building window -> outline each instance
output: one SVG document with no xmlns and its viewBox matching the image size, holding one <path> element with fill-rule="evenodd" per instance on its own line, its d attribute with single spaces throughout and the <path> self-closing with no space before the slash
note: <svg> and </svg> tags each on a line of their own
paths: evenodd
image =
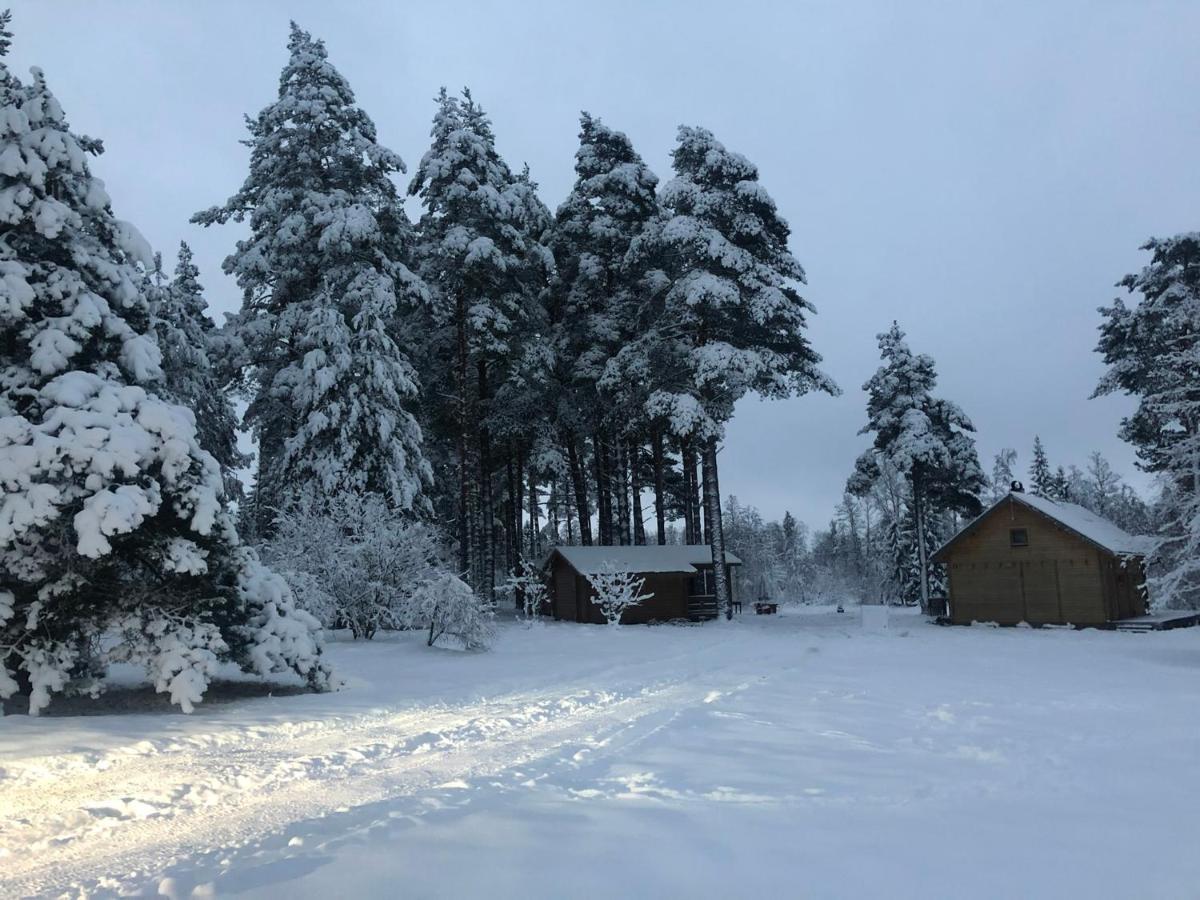
<svg viewBox="0 0 1200 900">
<path fill-rule="evenodd" d="M 1010 546 L 1014 548 L 1024 548 L 1029 546 L 1028 533 L 1026 528 L 1015 528 L 1010 530 Z"/>
</svg>

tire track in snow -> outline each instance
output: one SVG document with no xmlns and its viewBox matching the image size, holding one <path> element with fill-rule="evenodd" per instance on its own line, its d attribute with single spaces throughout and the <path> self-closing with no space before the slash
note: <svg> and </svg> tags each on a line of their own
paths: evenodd
<svg viewBox="0 0 1200 900">
<path fill-rule="evenodd" d="M 163 870 L 196 853 L 249 844 L 298 821 L 413 794 L 453 781 L 494 775 L 559 751 L 564 744 L 602 746 L 605 734 L 618 733 L 645 716 L 704 700 L 711 690 L 694 682 L 666 682 L 628 693 L 587 690 L 566 693 L 519 694 L 455 707 L 436 707 L 306 724 L 301 728 L 258 728 L 175 752 L 120 757 L 120 765 L 6 787 L 0 799 L 0 866 L 4 893 L 19 896 L 116 890 L 118 884 Z"/>
</svg>

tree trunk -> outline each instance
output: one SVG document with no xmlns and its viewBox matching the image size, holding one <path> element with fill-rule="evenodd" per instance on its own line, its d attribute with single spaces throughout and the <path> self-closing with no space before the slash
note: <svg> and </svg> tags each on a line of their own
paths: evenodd
<svg viewBox="0 0 1200 900">
<path fill-rule="evenodd" d="M 607 448 L 602 433 L 598 431 L 593 436 L 593 454 L 596 476 L 599 544 L 603 546 L 611 546 L 613 542 L 612 529 L 611 493 L 608 474 Z"/>
<path fill-rule="evenodd" d="M 642 488 L 640 476 L 641 449 L 637 442 L 630 442 L 628 454 L 631 479 L 631 489 L 633 524 L 633 541 L 635 545 L 644 546 L 646 542 L 646 536 L 642 505 Z"/>
<path fill-rule="evenodd" d="M 492 469 L 490 431 L 486 424 L 481 424 L 479 432 L 480 452 L 479 478 L 480 482 L 480 512 L 482 520 L 481 536 L 482 542 L 482 593 L 485 601 L 494 602 L 495 575 L 494 530 L 495 530 L 493 496 L 491 479 Z M 488 396 L 487 370 L 486 361 L 481 359 L 478 363 L 479 393 L 480 411 L 486 415 Z"/>
<path fill-rule="evenodd" d="M 528 487 L 529 499 L 529 538 L 530 560 L 536 564 L 540 551 L 540 513 L 536 480 L 532 466 L 529 472 L 529 483 Z"/>
<path fill-rule="evenodd" d="M 584 467 L 580 459 L 575 439 L 571 434 L 566 441 L 569 465 L 578 519 L 581 544 L 589 547 L 592 543 L 591 519 L 588 504 L 588 495 Z"/>
<path fill-rule="evenodd" d="M 569 545 L 574 545 L 575 541 L 575 534 L 573 517 L 572 513 L 574 508 L 569 499 L 570 493 L 569 476 L 564 475 L 561 496 L 562 509 L 565 514 L 567 533 L 567 541 Z M 556 541 L 559 536 L 556 529 Z"/>
<path fill-rule="evenodd" d="M 657 536 L 657 545 L 666 545 L 665 515 L 664 452 L 662 432 L 656 428 L 653 433 L 653 459 Z"/>
<path fill-rule="evenodd" d="M 523 525 L 525 478 L 525 454 L 523 448 L 519 447 L 516 451 L 516 460 L 513 535 L 512 540 L 515 549 L 514 562 L 518 562 L 525 553 L 525 541 Z"/>
<path fill-rule="evenodd" d="M 699 512 L 697 506 L 696 454 L 690 439 L 682 439 L 681 444 L 681 456 L 683 468 L 685 495 L 685 542 L 692 545 L 700 543 Z"/>
<path fill-rule="evenodd" d="M 915 526 L 917 530 L 917 542 L 919 565 L 920 599 L 922 613 L 927 616 L 930 611 L 927 560 L 927 552 L 925 543 L 924 502 L 921 492 L 921 480 L 919 474 L 914 471 L 913 478 L 913 493 Z"/>
<path fill-rule="evenodd" d="M 513 571 L 520 553 L 520 530 L 517 524 L 520 518 L 517 494 L 517 480 L 519 476 L 511 454 L 505 458 L 505 497 L 502 509 L 504 526 L 504 563 L 506 572 Z"/>
<path fill-rule="evenodd" d="M 617 510 L 618 522 L 617 535 L 620 545 L 628 545 L 632 543 L 630 531 L 630 514 L 628 458 L 625 441 L 618 437 L 615 443 L 614 451 L 616 476 L 615 493 L 617 501 Z"/>
<path fill-rule="evenodd" d="M 459 406 L 458 412 L 459 416 L 457 440 L 457 448 L 459 475 L 459 499 L 457 528 L 459 541 L 459 567 L 463 578 L 470 578 L 472 560 L 470 518 L 469 514 L 470 482 L 468 452 L 469 411 L 468 404 L 468 354 L 465 299 L 460 294 L 456 302 Z"/>
<path fill-rule="evenodd" d="M 713 539 L 712 518 L 709 505 L 710 498 L 709 494 L 710 490 L 709 481 L 705 472 L 705 477 L 701 478 L 701 501 L 700 508 L 703 512 L 703 543 L 711 546 Z M 708 465 L 702 454 L 701 466 Z"/>
<path fill-rule="evenodd" d="M 704 492 L 706 503 L 706 518 L 711 536 L 710 544 L 714 568 L 715 597 L 719 615 L 723 611 L 727 619 L 732 619 L 732 601 L 728 573 L 725 563 L 725 553 L 723 529 L 721 522 L 719 486 L 717 467 L 716 438 L 710 438 L 704 443 L 702 453 Z"/>
</svg>

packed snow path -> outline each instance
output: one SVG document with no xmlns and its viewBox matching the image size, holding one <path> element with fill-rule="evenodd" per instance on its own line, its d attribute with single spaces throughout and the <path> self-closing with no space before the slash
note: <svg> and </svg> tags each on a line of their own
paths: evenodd
<svg viewBox="0 0 1200 900">
<path fill-rule="evenodd" d="M 1200 629 L 1151 635 L 984 629 L 937 629 L 907 616 L 887 634 L 863 633 L 853 615 L 784 615 L 695 628 L 506 627 L 493 654 L 431 653 L 407 638 L 368 645 L 335 645 L 333 655 L 350 683 L 341 694 L 264 697 L 208 705 L 192 716 L 146 715 L 0 719 L 0 895 L 93 894 L 289 896 L 725 896 L 761 892 L 793 895 L 1190 897 L 1200 885 L 1200 864 L 1184 850 L 1200 821 L 1196 812 Z M 1111 848 L 1154 847 L 1155 866 L 1140 866 Z"/>
</svg>

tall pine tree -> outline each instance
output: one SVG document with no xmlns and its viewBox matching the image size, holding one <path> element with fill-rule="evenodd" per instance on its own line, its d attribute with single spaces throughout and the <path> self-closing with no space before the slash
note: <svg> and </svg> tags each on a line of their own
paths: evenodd
<svg viewBox="0 0 1200 900">
<path fill-rule="evenodd" d="M 593 454 L 604 454 L 614 441 L 638 443 L 644 397 L 637 392 L 639 381 L 617 378 L 601 399 L 600 382 L 609 361 L 632 336 L 638 321 L 640 294 L 626 277 L 625 259 L 632 242 L 659 210 L 656 193 L 658 179 L 642 160 L 627 137 L 585 112 L 581 115 L 575 186 L 557 211 L 549 244 L 557 264 L 557 279 L 550 310 L 555 369 L 554 412 L 569 459 L 583 543 L 592 543 L 584 468 L 580 461 L 583 435 L 594 435 Z M 606 485 L 597 485 L 600 503 L 600 542 L 613 543 L 615 529 Z"/>
<path fill-rule="evenodd" d="M 413 249 L 412 231 L 390 176 L 406 170 L 400 157 L 378 143 L 374 123 L 356 103 L 351 87 L 329 61 L 323 44 L 292 22 L 288 62 L 281 74 L 277 99 L 249 121 L 250 172 L 242 188 L 223 205 L 197 214 L 193 220 L 204 225 L 249 219 L 251 233 L 224 262 L 225 271 L 235 275 L 245 294 L 242 309 L 229 327 L 240 344 L 244 386 L 251 399 L 245 419 L 259 441 L 254 503 L 260 529 L 268 530 L 275 511 L 305 494 L 318 498 L 347 490 L 382 494 L 396 510 L 422 512 L 427 506 L 423 493 L 432 476 L 423 454 L 421 430 L 410 410 L 418 394 L 416 373 L 393 333 L 400 311 L 428 300 L 427 289 L 407 265 Z"/>
<path fill-rule="evenodd" d="M 7 698 L 23 680 L 34 713 L 72 678 L 116 660 L 140 663 L 186 712 L 199 700 L 219 661 L 229 659 L 259 674 L 293 668 L 319 687 L 328 683 L 312 618 L 296 610 L 288 586 L 241 544 L 224 504 L 221 466 L 198 442 L 193 414 L 161 398 L 161 354 L 152 332 L 145 277 L 154 262 L 148 246 L 132 226 L 115 218 L 103 185 L 90 171 L 87 157 L 101 152 L 101 142 L 74 135 L 38 69 L 27 87 L 11 74 L 0 57 L 0 467 L 0 695 Z M 0 21 L 0 54 L 7 49 L 7 14 Z"/>
<path fill-rule="evenodd" d="M 1151 263 L 1138 273 L 1128 275 L 1118 284 L 1141 297 L 1131 309 L 1120 298 L 1100 310 L 1104 317 L 1098 349 L 1109 368 L 1095 394 L 1122 391 L 1138 398 L 1137 410 L 1122 422 L 1121 436 L 1135 446 L 1142 468 L 1160 475 L 1163 494 L 1160 502 L 1161 540 L 1149 585 L 1154 603 L 1200 609 L 1200 233 L 1187 233 L 1164 239 L 1152 239 L 1142 248 L 1152 253 Z"/>
<path fill-rule="evenodd" d="M 672 434 L 700 448 L 705 516 L 712 545 L 718 601 L 727 616 L 732 614 L 724 564 L 716 446 L 735 403 L 749 391 L 767 397 L 785 397 L 816 390 L 837 393 L 837 387 L 818 367 L 821 360 L 806 338 L 807 318 L 815 309 L 798 291 L 806 276 L 787 245 L 791 230 L 760 181 L 757 168 L 744 157 L 729 151 L 704 128 L 682 126 L 672 155 L 675 174 L 660 196 L 666 211 L 648 225 L 630 248 L 629 263 L 639 276 L 644 298 L 640 336 L 619 353 L 612 372 L 646 381 L 648 396 L 644 409 L 651 419 L 663 422 Z"/>
<path fill-rule="evenodd" d="M 931 356 L 912 353 L 897 322 L 877 337 L 883 364 L 866 384 L 868 421 L 861 432 L 874 434 L 873 446 L 860 457 L 850 484 L 853 493 L 862 495 L 883 472 L 883 462 L 902 474 L 907 484 L 908 522 L 897 522 L 897 547 L 910 546 L 915 550 L 916 583 L 923 612 L 930 611 L 931 578 L 937 578 L 929 559 L 937 533 L 937 517 L 945 511 L 973 515 L 981 510 L 979 495 L 985 482 L 974 444 L 972 423 L 956 404 L 933 396 L 936 380 L 935 364 Z"/>
<path fill-rule="evenodd" d="M 497 151 L 491 123 L 467 90 L 461 99 L 440 91 L 430 145 L 410 183 L 409 194 L 419 196 L 425 209 L 418 225 L 421 271 L 432 292 L 422 365 L 430 382 L 444 385 L 438 404 L 450 414 L 437 417 L 437 436 L 447 446 L 441 455 L 453 459 L 457 492 L 442 494 L 443 518 L 455 520 L 460 569 L 487 598 L 492 597 L 496 580 L 495 539 L 498 518 L 494 491 L 496 394 L 524 359 L 521 344 L 541 320 L 541 300 L 553 259 L 539 239 L 547 224 L 532 181 L 513 173 Z"/>
</svg>

